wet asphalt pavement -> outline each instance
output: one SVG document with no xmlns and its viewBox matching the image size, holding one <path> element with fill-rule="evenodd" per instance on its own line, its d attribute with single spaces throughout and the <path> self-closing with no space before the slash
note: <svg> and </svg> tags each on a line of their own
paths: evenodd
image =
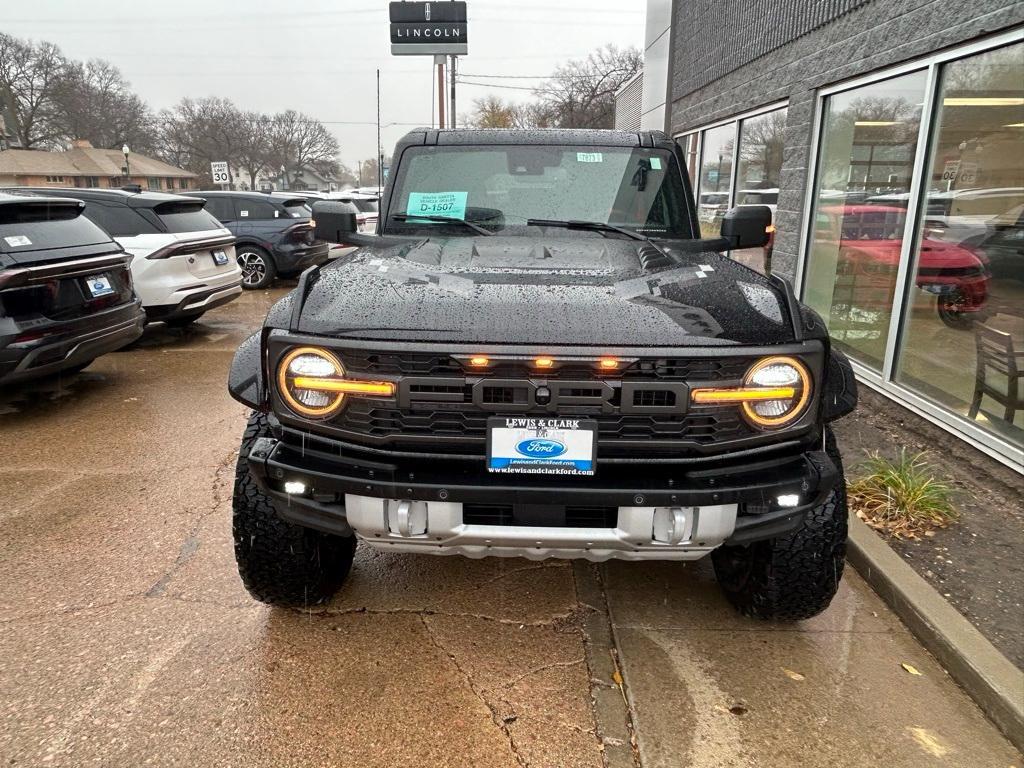
<svg viewBox="0 0 1024 768">
<path fill-rule="evenodd" d="M 151 327 L 138 346 L 100 359 L 78 377 L 45 381 L 0 393 L 0 765 L 367 766 L 743 766 L 1021 766 L 1021 758 L 856 575 L 848 571 L 839 597 L 824 615 L 796 626 L 768 625 L 737 617 L 718 594 L 707 564 L 590 564 L 385 554 L 361 548 L 350 580 L 330 605 L 310 613 L 273 609 L 250 600 L 236 576 L 230 536 L 230 491 L 238 442 L 247 413 L 225 393 L 226 374 L 234 348 L 260 321 L 279 289 L 244 296 L 184 332 Z"/>
</svg>

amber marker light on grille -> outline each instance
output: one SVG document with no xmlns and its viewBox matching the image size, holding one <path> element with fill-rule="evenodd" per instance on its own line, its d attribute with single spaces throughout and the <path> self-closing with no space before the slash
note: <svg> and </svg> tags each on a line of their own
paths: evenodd
<svg viewBox="0 0 1024 768">
<path fill-rule="evenodd" d="M 490 364 L 490 360 L 487 356 L 474 356 L 469 359 L 469 363 L 473 366 L 478 367 L 484 367 Z"/>
<path fill-rule="evenodd" d="M 619 361 L 614 358 L 609 358 L 601 358 L 599 362 L 599 367 L 604 370 L 616 370 L 619 366 Z"/>
<path fill-rule="evenodd" d="M 549 357 L 537 357 L 534 361 L 535 367 L 540 368 L 552 368 L 554 365 L 554 360 Z"/>
</svg>

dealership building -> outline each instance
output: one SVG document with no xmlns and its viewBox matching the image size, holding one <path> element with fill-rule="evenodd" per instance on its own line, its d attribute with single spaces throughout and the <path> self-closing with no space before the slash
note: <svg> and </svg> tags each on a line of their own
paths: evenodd
<svg viewBox="0 0 1024 768">
<path fill-rule="evenodd" d="M 790 278 L 800 297 L 826 320 L 834 343 L 852 358 L 860 381 L 1018 470 L 1024 469 L 1024 3 L 1006 0 L 648 0 L 644 76 L 620 93 L 619 125 L 665 130 L 680 142 L 696 196 L 701 229 L 716 232 L 723 212 L 734 205 L 763 204 L 773 209 L 776 235 L 770 252 L 732 254 L 752 266 Z"/>
</svg>

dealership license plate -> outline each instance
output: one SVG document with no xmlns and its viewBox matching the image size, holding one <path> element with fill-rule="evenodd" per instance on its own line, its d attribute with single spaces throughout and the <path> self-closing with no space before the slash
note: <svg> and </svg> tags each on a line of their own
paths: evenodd
<svg viewBox="0 0 1024 768">
<path fill-rule="evenodd" d="M 553 474 L 561 475 L 593 475 L 595 470 L 597 426 L 595 422 L 573 418 L 494 417 L 488 420 L 487 470 L 497 473 Z"/>
<path fill-rule="evenodd" d="M 217 250 L 212 252 L 213 260 L 216 266 L 222 266 L 228 263 L 228 257 L 225 251 Z"/>
<path fill-rule="evenodd" d="M 85 279 L 92 297 L 95 298 L 112 294 L 115 292 L 108 277 L 100 275 L 95 276 L 90 276 Z"/>
</svg>

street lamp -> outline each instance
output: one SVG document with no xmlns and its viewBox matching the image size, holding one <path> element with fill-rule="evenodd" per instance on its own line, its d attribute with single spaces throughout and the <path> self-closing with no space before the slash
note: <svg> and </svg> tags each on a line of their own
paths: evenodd
<svg viewBox="0 0 1024 768">
<path fill-rule="evenodd" d="M 126 142 L 122 147 L 122 151 L 125 159 L 125 175 L 128 183 L 130 183 L 130 175 L 129 152 L 129 147 Z"/>
</svg>

